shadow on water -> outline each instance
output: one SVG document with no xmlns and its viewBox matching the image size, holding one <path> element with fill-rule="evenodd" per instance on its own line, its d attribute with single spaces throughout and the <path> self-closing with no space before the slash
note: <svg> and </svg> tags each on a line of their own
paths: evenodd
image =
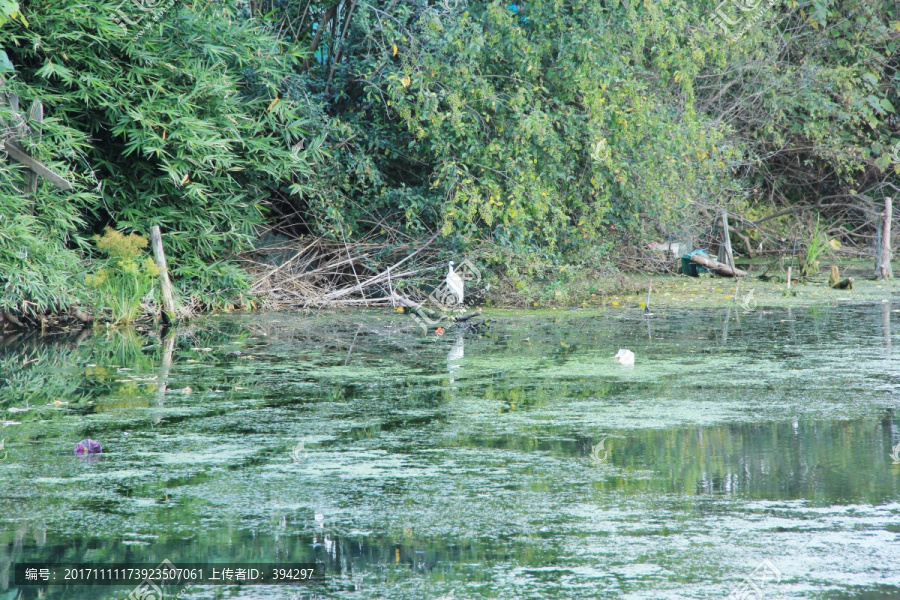
<svg viewBox="0 0 900 600">
<path fill-rule="evenodd" d="M 38 598 L 38 588 L 16 588 L 10 577 L 14 562 L 316 562 L 326 574 L 314 593 L 333 598 L 513 598 L 724 597 L 766 557 L 780 570 L 771 590 L 786 598 L 900 598 L 896 517 L 900 509 L 900 468 L 890 454 L 900 440 L 897 393 L 900 380 L 890 330 L 893 307 L 886 305 L 743 311 L 738 306 L 722 310 L 660 313 L 505 315 L 485 335 L 423 337 L 400 316 L 381 313 L 310 317 L 258 315 L 208 318 L 193 327 L 147 335 L 125 329 L 0 338 L 0 459 L 0 598 Z M 128 588 L 47 586 L 44 598 L 125 598 Z M 229 590 L 225 597 L 300 598 L 298 590 L 273 586 Z M 88 436 L 103 443 L 103 454 L 88 461 L 71 454 L 75 443 Z M 619 347 L 635 350 L 636 366 L 624 368 L 610 359 Z M 211 588 L 186 590 L 182 598 L 213 598 Z"/>
</svg>

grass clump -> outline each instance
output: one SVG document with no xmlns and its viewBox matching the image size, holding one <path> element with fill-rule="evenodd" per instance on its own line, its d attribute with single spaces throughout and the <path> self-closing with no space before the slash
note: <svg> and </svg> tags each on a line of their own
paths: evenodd
<svg viewBox="0 0 900 600">
<path fill-rule="evenodd" d="M 821 226 L 820 219 L 817 218 L 816 223 L 812 231 L 810 239 L 807 244 L 800 272 L 801 277 L 808 277 L 816 274 L 819 270 L 819 259 L 826 250 L 827 241 L 824 230 Z"/>
</svg>

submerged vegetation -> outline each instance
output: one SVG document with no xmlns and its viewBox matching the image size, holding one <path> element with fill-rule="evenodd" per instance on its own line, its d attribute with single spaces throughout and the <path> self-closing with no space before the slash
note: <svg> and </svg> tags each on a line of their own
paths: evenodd
<svg viewBox="0 0 900 600">
<path fill-rule="evenodd" d="M 261 289 L 236 258 L 253 247 L 278 246 L 304 235 L 349 249 L 367 243 L 339 272 L 349 282 L 384 272 L 402 246 L 413 251 L 435 235 L 432 260 L 465 253 L 493 274 L 497 290 L 579 288 L 618 269 L 671 268 L 646 250 L 648 240 L 707 248 L 720 210 L 728 209 L 737 251 L 745 255 L 791 250 L 791 232 L 822 221 L 821 236 L 801 243 L 810 257 L 825 240 L 837 240 L 845 255 L 866 255 L 885 196 L 898 191 L 900 126 L 895 54 L 900 36 L 900 8 L 885 0 L 793 0 L 760 6 L 736 38 L 714 19 L 718 3 L 638 2 L 416 0 L 279 0 L 137 4 L 108 1 L 38 0 L 3 7 L 0 65 L 10 94 L 0 106 L 6 140 L 15 128 L 22 148 L 75 186 L 66 192 L 41 179 L 32 195 L 20 164 L 0 162 L 0 310 L 17 321 L 78 308 L 117 322 L 134 319 L 152 272 L 136 259 L 137 272 L 101 281 L 112 259 L 90 242 L 108 228 L 132 236 L 159 224 L 183 305 L 196 308 L 247 306 Z M 42 121 L 15 109 L 38 98 L 45 108 Z M 802 264 L 813 275 L 815 259 Z"/>
</svg>

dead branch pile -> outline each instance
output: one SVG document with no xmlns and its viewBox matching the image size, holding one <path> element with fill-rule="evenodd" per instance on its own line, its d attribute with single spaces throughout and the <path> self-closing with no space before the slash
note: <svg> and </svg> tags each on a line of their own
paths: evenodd
<svg viewBox="0 0 900 600">
<path fill-rule="evenodd" d="M 242 255 L 240 260 L 255 279 L 250 292 L 263 300 L 265 306 L 272 309 L 337 307 L 351 305 L 374 306 L 414 306 L 424 302 L 428 286 L 423 284 L 437 285 L 442 280 L 444 265 L 438 263 L 437 251 L 433 244 L 437 237 L 437 233 L 424 241 L 411 239 L 396 240 L 392 243 L 378 243 L 365 240 L 350 243 L 309 236 L 255 249 Z"/>
</svg>

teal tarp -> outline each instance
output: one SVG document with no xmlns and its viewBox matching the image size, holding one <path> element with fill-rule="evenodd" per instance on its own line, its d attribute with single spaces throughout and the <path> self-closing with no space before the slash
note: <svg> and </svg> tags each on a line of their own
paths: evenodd
<svg viewBox="0 0 900 600">
<path fill-rule="evenodd" d="M 702 273 L 709 273 L 708 269 L 692 261 L 691 257 L 698 254 L 709 259 L 709 255 L 699 248 L 690 253 L 686 254 L 681 257 L 682 269 L 683 274 L 694 277 L 698 276 Z"/>
</svg>

